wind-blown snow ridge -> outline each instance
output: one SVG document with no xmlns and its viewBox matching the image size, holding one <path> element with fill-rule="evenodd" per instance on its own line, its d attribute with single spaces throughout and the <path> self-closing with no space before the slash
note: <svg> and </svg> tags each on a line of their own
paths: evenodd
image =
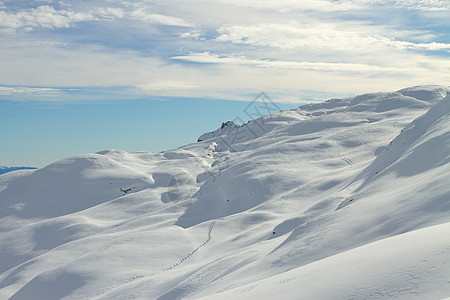
<svg viewBox="0 0 450 300">
<path fill-rule="evenodd" d="M 119 150 L 106 150 L 64 159 L 37 170 L 18 171 L 0 175 L 0 299 L 255 299 L 384 299 L 388 298 L 423 299 L 440 299 L 450 295 L 449 271 L 450 249 L 447 238 L 450 224 L 450 192 L 448 185 L 450 174 L 450 111 L 449 88 L 440 86 L 420 86 L 393 92 L 367 94 L 346 99 L 334 99 L 261 117 L 241 126 L 228 123 L 214 133 L 205 135 L 203 141 L 160 153 L 139 152 L 129 153 Z"/>
</svg>

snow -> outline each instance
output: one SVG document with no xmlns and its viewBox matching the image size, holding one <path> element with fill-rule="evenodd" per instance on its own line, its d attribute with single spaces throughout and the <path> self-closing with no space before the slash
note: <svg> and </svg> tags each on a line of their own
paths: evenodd
<svg viewBox="0 0 450 300">
<path fill-rule="evenodd" d="M 160 153 L 139 152 L 129 153 L 119 150 L 108 150 L 66 158 L 41 169 L 17 171 L 0 175 L 0 299 L 225 299 L 379 299 L 394 298 L 440 299 L 450 296 L 450 239 L 450 191 L 448 187 L 450 172 L 450 105 L 449 88 L 440 86 L 419 86 L 394 92 L 368 94 L 346 99 L 334 99 L 264 116 L 241 126 L 226 123 L 217 130 L 200 137 L 202 141 Z"/>
<path fill-rule="evenodd" d="M 200 299 L 280 299 L 280 295 L 285 299 L 390 299 L 394 298 L 411 299 L 418 298 L 425 299 L 440 299 L 450 294 L 450 286 L 448 280 L 448 271 L 450 267 L 450 261 L 448 257 L 450 250 L 450 223 L 445 223 L 440 225 L 434 226 L 385 239 L 356 248 L 271 277 L 230 290 Z M 429 277 L 432 273 L 436 277 Z"/>
</svg>

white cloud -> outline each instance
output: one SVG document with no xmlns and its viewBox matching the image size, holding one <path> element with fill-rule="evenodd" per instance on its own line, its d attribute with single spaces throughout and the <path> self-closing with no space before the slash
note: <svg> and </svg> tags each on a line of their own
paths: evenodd
<svg viewBox="0 0 450 300">
<path fill-rule="evenodd" d="M 96 15 L 100 16 L 103 19 L 120 19 L 125 17 L 126 13 L 126 11 L 125 10 L 121 8 L 109 7 L 101 7 L 96 9 Z"/>
<path fill-rule="evenodd" d="M 185 32 L 181 34 L 180 35 L 181 38 L 189 38 L 197 40 L 201 39 L 204 40 L 205 38 L 201 36 L 205 33 L 201 30 L 191 30 L 193 31 Z"/>
<path fill-rule="evenodd" d="M 167 64 L 157 58 L 141 56 L 138 52 L 127 50 L 109 52 L 108 48 L 96 45 L 84 45 L 80 47 L 66 47 L 49 43 L 24 41 L 20 43 L 6 39 L 0 52 L 0 60 L 2 64 L 0 71 L 0 82 L 3 87 L 3 94 L 15 92 L 20 93 L 44 91 L 50 93 L 56 93 L 60 88 L 66 91 L 65 87 L 96 88 L 114 88 L 138 87 L 145 92 L 166 90 L 171 91 L 192 89 L 198 85 L 197 80 L 200 72 L 193 70 L 188 71 L 184 67 L 174 64 Z M 55 87 L 57 90 L 49 89 L 38 90 L 33 88 L 10 88 L 10 86 L 16 86 L 19 81 L 21 86 L 42 87 Z M 190 80 L 188 74 L 195 79 Z"/>
<path fill-rule="evenodd" d="M 450 9 L 450 2 L 446 0 L 423 0 L 419 1 L 415 0 L 346 0 L 349 2 L 362 5 L 369 6 L 373 7 L 374 6 L 396 7 L 409 9 L 414 10 L 446 10 Z"/>
<path fill-rule="evenodd" d="M 250 59 L 244 56 L 237 57 L 224 55 L 212 54 L 208 52 L 204 52 L 202 53 L 195 53 L 183 56 L 172 57 L 172 59 L 184 60 L 192 62 L 205 63 L 231 64 L 238 65 L 249 65 L 259 67 L 288 69 L 307 70 L 324 71 L 353 72 L 392 72 L 405 71 L 405 68 L 399 69 L 380 67 L 380 66 L 364 64 L 344 63 L 314 62 L 310 62 L 304 61 L 300 62 L 292 61 L 269 60 L 257 59 Z"/>
<path fill-rule="evenodd" d="M 261 0 L 212 0 L 134 1 L 112 0 L 70 1 L 58 4 L 57 9 L 48 4 L 34 8 L 18 10 L 10 7 L 12 2 L 0 1 L 0 59 L 0 82 L 3 86 L 56 87 L 46 93 L 58 93 L 58 87 L 79 87 L 81 92 L 71 93 L 68 97 L 99 89 L 100 93 L 119 93 L 124 98 L 146 95 L 220 98 L 225 99 L 248 100 L 248 95 L 264 90 L 276 97 L 281 94 L 293 101 L 306 89 L 340 93 L 353 93 L 392 89 L 419 84 L 446 84 L 450 79 L 450 63 L 446 54 L 450 46 L 437 28 L 442 23 L 446 1 L 378 0 L 289 0 L 283 1 Z M 420 24 L 416 26 L 403 22 L 410 14 L 421 17 L 420 22 L 431 20 L 433 24 L 424 28 Z M 44 33 L 31 30 L 38 28 L 72 28 L 69 35 L 53 34 L 51 30 Z M 78 31 L 77 23 L 96 20 L 95 30 L 86 32 L 84 27 Z M 400 18 L 390 19 L 382 14 L 392 7 L 401 14 Z M 160 29 L 160 25 L 172 27 L 168 30 Z"/>
<path fill-rule="evenodd" d="M 355 3 L 348 1 L 338 1 L 316 0 L 287 0 L 283 1 L 263 0 L 249 0 L 245 1 L 235 0 L 221 0 L 224 2 L 235 5 L 249 7 L 259 9 L 266 9 L 277 10 L 286 12 L 294 10 L 306 10 L 331 11 L 343 11 L 353 9 L 359 7 Z"/>
<path fill-rule="evenodd" d="M 284 12 L 297 11 L 313 11 L 334 12 L 355 10 L 367 8 L 384 7 L 394 7 L 415 10 L 446 10 L 450 9 L 450 2 L 446 0 L 423 0 L 419 1 L 415 0 L 335 0 L 287 0 L 283 1 L 263 0 L 249 0 L 245 1 L 235 0 L 218 0 L 221 2 L 238 6 L 259 9 L 264 9 L 275 10 Z"/>
<path fill-rule="evenodd" d="M 187 22 L 180 18 L 163 15 L 154 13 L 149 13 L 145 10 L 141 8 L 140 9 L 136 9 L 130 12 L 129 16 L 134 19 L 162 25 L 174 26 L 187 27 L 192 27 L 193 25 Z"/>
<path fill-rule="evenodd" d="M 348 51 L 352 52 L 357 51 L 375 50 L 390 47 L 406 49 L 440 50 L 445 49 L 450 49 L 450 44 L 433 42 L 416 44 L 411 42 L 399 41 L 379 34 L 371 33 L 374 29 L 373 27 L 363 26 L 356 24 L 337 24 L 327 23 L 301 24 L 297 22 L 284 23 L 286 24 L 274 23 L 268 23 L 249 25 L 226 25 L 221 27 L 218 31 L 220 34 L 215 41 L 224 42 L 229 42 L 237 44 L 246 44 L 265 47 L 271 47 L 283 49 L 298 49 L 303 50 L 318 49 L 322 49 L 330 51 Z"/>
<path fill-rule="evenodd" d="M 415 43 L 403 41 L 394 41 L 393 40 L 392 45 L 400 48 L 411 49 L 415 49 L 432 51 L 437 50 L 450 50 L 450 44 L 446 43 L 439 43 L 435 42 L 427 43 Z"/>
<path fill-rule="evenodd" d="M 2 27 L 11 30 L 24 30 L 29 31 L 38 28 L 46 28 L 50 29 L 59 28 L 67 28 L 72 27 L 75 23 L 87 21 L 111 19 L 129 19 L 161 25 L 188 27 L 194 26 L 180 18 L 154 13 L 149 13 L 144 7 L 128 10 L 118 7 L 93 7 L 86 11 L 74 11 L 73 9 L 57 10 L 53 7 L 48 5 L 42 5 L 37 7 L 20 11 L 14 13 L 0 10 L 0 28 Z"/>
<path fill-rule="evenodd" d="M 42 96 L 57 96 L 62 94 L 62 90 L 61 89 L 49 88 L 33 87 L 13 86 L 0 86 L 0 95 L 5 96 L 14 96 L 18 95 L 35 96 L 37 95 Z"/>
<path fill-rule="evenodd" d="M 0 11 L 0 27 L 4 27 L 14 29 L 27 29 L 29 30 L 33 28 L 66 28 L 72 26 L 74 23 L 96 19 L 96 17 L 90 13 L 80 12 L 76 12 L 68 10 L 55 10 L 53 7 L 46 5 L 14 13 L 9 13 L 4 11 Z"/>
<path fill-rule="evenodd" d="M 153 80 L 153 81 L 142 84 L 136 86 L 144 91 L 152 92 L 151 91 L 173 90 L 187 90 L 197 88 L 198 86 L 188 81 L 174 80 Z"/>
</svg>

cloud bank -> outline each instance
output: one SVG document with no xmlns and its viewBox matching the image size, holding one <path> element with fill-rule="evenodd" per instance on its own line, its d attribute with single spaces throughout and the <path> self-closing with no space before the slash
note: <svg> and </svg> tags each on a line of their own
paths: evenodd
<svg viewBox="0 0 450 300">
<path fill-rule="evenodd" d="M 150 1 L 56 1 L 0 2 L 0 59 L 2 63 L 0 74 L 0 100 L 14 100 L 16 95 L 33 100 L 46 98 L 37 95 L 56 96 L 63 100 L 73 101 L 81 95 L 71 90 L 85 91 L 84 99 L 110 98 L 113 91 L 127 91 L 128 97 L 196 97 L 241 100 L 250 100 L 249 95 L 264 91 L 277 101 L 301 102 L 301 96 L 314 90 L 337 94 L 345 90 L 352 93 L 393 89 L 419 84 L 447 84 L 450 80 L 450 41 L 448 35 L 450 5 L 448 1 L 429 0 L 420 2 L 409 0 L 344 0 L 340 1 L 316 0 L 275 2 L 266 0 L 237 1 L 233 0 L 156 2 Z"/>
</svg>

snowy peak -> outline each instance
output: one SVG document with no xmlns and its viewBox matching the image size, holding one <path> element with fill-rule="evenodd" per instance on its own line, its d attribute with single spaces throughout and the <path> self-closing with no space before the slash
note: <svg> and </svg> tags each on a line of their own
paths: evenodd
<svg viewBox="0 0 450 300">
<path fill-rule="evenodd" d="M 379 113 L 397 109 L 408 109 L 406 108 L 421 109 L 433 105 L 445 97 L 450 88 L 443 86 L 417 86 L 415 87 L 406 88 L 395 92 L 388 92 L 370 93 L 342 99 L 331 99 L 321 103 L 315 103 L 298 107 L 300 110 L 310 114 L 314 112 L 316 113 L 312 115 L 318 115 L 321 113 L 331 113 L 344 110 L 356 112 L 368 111 L 379 112 Z"/>
<path fill-rule="evenodd" d="M 412 97 L 424 101 L 434 102 L 445 97 L 449 91 L 449 88 L 444 86 L 430 85 L 426 86 L 418 86 L 410 87 L 402 89 L 397 92 L 403 94 L 401 95 Z"/>
<path fill-rule="evenodd" d="M 217 130 L 203 134 L 198 138 L 198 142 L 199 142 L 213 138 L 226 135 L 240 127 L 240 126 L 235 123 L 232 121 L 227 121 L 223 123 L 222 124 Z"/>
</svg>

